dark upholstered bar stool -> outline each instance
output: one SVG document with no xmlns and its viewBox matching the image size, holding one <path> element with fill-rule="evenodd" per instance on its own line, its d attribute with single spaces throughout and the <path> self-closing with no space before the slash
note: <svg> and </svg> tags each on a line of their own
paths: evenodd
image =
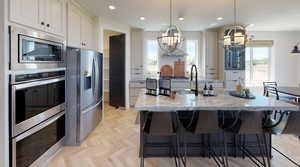
<svg viewBox="0 0 300 167">
<path fill-rule="evenodd" d="M 277 121 L 277 123 L 271 126 L 267 127 L 265 127 L 265 130 L 269 133 L 273 134 L 274 135 L 278 135 L 285 134 L 294 135 L 299 138 L 300 134 L 300 122 L 299 124 L 300 116 L 300 112 L 282 112 L 280 117 Z M 300 164 L 299 164 L 286 155 L 276 148 L 272 146 L 273 149 L 277 152 L 283 156 L 295 165 L 298 166 L 300 166 Z"/>
<path fill-rule="evenodd" d="M 198 111 L 199 114 L 198 117 L 196 124 L 193 128 L 188 128 L 187 130 L 197 135 L 202 135 L 206 137 L 208 142 L 203 143 L 203 146 L 209 155 L 209 157 L 212 157 L 217 164 L 218 166 L 222 166 L 227 167 L 228 165 L 227 145 L 225 133 L 219 126 L 219 118 L 218 111 Z M 216 144 L 212 145 L 210 138 L 211 135 L 215 135 L 218 134 L 222 135 L 222 143 L 220 144 Z M 223 151 L 220 151 L 216 152 L 215 147 L 221 147 Z"/>
<path fill-rule="evenodd" d="M 176 112 L 172 113 L 173 112 L 148 112 L 143 126 L 143 132 L 145 136 L 169 136 L 171 140 L 171 144 L 169 145 L 170 149 L 170 157 L 174 157 L 176 167 L 182 165 L 179 161 L 178 144 L 179 141 L 177 141 L 178 137 L 177 138 L 178 128 L 177 120 L 178 120 Z M 140 167 L 144 167 L 144 152 L 143 154 L 144 143 L 141 143 L 142 150 L 141 157 L 141 162 Z"/>
<path fill-rule="evenodd" d="M 265 116 L 263 112 L 247 111 L 241 111 L 238 118 L 237 124 L 240 124 L 240 127 L 237 133 L 236 132 L 237 137 L 241 140 L 237 145 L 238 145 L 238 149 L 240 149 L 243 154 L 243 156 L 247 156 L 256 166 L 262 166 L 266 167 L 271 166 L 270 159 L 270 155 L 268 152 L 268 148 L 266 135 L 264 130 L 263 129 L 263 121 Z M 246 147 L 245 135 L 252 135 L 256 135 L 257 143 L 256 147 L 260 148 L 259 149 L 259 153 L 262 160 L 258 158 L 249 150 Z"/>
</svg>

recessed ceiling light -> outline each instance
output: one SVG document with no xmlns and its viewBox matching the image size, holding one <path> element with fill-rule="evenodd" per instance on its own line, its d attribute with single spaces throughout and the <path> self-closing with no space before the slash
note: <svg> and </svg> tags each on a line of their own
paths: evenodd
<svg viewBox="0 0 300 167">
<path fill-rule="evenodd" d="M 223 17 L 218 17 L 217 20 L 221 21 L 222 19 L 223 21 Z"/>
<path fill-rule="evenodd" d="M 141 20 L 143 21 L 147 19 L 144 17 L 140 17 L 140 21 Z"/>
<path fill-rule="evenodd" d="M 115 10 L 117 8 L 113 5 L 109 5 L 108 8 L 111 10 Z"/>
<path fill-rule="evenodd" d="M 183 17 L 179 17 L 178 20 L 183 21 L 186 19 Z"/>
</svg>

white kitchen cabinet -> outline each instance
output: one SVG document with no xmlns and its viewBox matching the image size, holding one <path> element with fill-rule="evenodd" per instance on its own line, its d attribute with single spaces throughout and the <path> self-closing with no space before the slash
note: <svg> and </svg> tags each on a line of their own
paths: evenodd
<svg viewBox="0 0 300 167">
<path fill-rule="evenodd" d="M 206 78 L 209 79 L 217 79 L 218 75 L 217 76 L 218 62 L 218 33 L 216 32 L 205 32 L 205 70 Z"/>
<path fill-rule="evenodd" d="M 38 29 L 44 31 L 57 35 L 64 36 L 65 19 L 65 15 L 66 5 L 65 0 L 10 0 L 10 15 L 9 17 L 10 21 L 23 25 Z"/>
<path fill-rule="evenodd" d="M 51 33 L 57 35 L 64 36 L 65 20 L 65 14 L 66 4 L 65 0 L 10 0 L 9 20 L 16 23 L 34 28 Z"/>
<path fill-rule="evenodd" d="M 245 85 L 245 71 L 241 70 L 227 70 L 229 71 L 225 71 L 225 85 L 227 90 L 235 90 L 236 85 L 239 84 L 240 81 L 242 85 Z"/>
<path fill-rule="evenodd" d="M 41 12 L 40 8 L 43 6 L 41 0 L 10 0 L 9 3 L 10 1 L 9 7 L 10 5 L 10 11 L 9 15 L 10 21 L 36 28 L 42 28 L 42 21 L 40 17 L 41 13 Z"/>
<path fill-rule="evenodd" d="M 47 6 L 45 8 L 47 12 L 46 15 L 45 19 L 46 21 L 46 27 L 47 31 L 58 35 L 64 36 L 65 32 L 65 28 L 66 14 L 65 15 L 66 9 L 66 4 L 64 0 L 48 0 L 46 1 L 45 1 Z"/>
<path fill-rule="evenodd" d="M 142 90 L 146 88 L 146 82 L 145 80 L 142 80 L 138 81 L 130 81 L 130 86 L 129 84 L 130 88 L 129 90 L 130 102 L 130 106 L 133 107 L 134 107 L 135 104 L 139 94 Z"/>
<path fill-rule="evenodd" d="M 71 4 L 69 4 L 68 9 L 68 41 L 67 39 L 68 46 L 72 46 L 73 47 L 89 49 L 93 50 L 97 50 L 96 46 L 96 42 L 94 33 L 94 29 L 95 25 L 93 21 L 90 17 L 86 15 L 79 9 L 75 6 Z"/>
<path fill-rule="evenodd" d="M 144 31 L 141 29 L 132 29 L 131 32 L 131 78 L 132 80 L 136 80 L 145 79 L 144 72 L 143 51 L 144 39 L 144 35 L 143 37 Z"/>
<path fill-rule="evenodd" d="M 81 15 L 80 11 L 75 8 L 71 6 L 69 6 L 68 11 L 68 41 L 67 39 L 68 46 L 77 47 L 75 48 L 80 48 L 82 47 L 81 36 Z"/>
<path fill-rule="evenodd" d="M 92 32 L 94 32 L 93 25 L 94 27 L 93 22 L 90 18 L 91 17 L 85 16 L 83 15 L 81 18 L 81 39 L 83 46 L 83 48 L 88 49 L 95 49 L 93 37 L 94 33 Z"/>
</svg>

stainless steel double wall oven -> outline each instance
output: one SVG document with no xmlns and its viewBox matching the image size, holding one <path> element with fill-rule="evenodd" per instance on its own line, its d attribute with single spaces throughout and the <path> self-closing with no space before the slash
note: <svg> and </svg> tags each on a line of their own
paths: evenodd
<svg viewBox="0 0 300 167">
<path fill-rule="evenodd" d="M 10 27 L 10 46 L 11 50 L 10 59 L 10 108 L 11 160 L 11 167 L 27 167 L 40 166 L 60 148 L 63 142 L 65 135 L 65 72 L 65 56 L 66 48 L 64 40 L 44 33 L 32 31 L 16 27 Z"/>
</svg>

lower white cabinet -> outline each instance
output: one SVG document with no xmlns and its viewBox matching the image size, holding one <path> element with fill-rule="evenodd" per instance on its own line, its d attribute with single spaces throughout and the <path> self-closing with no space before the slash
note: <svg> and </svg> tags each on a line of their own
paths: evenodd
<svg viewBox="0 0 300 167">
<path fill-rule="evenodd" d="M 140 92 L 146 88 L 146 81 L 144 80 L 140 80 L 142 81 L 131 81 L 130 84 L 130 89 L 129 93 L 130 99 L 130 106 L 133 107 L 134 107 L 137 99 Z"/>
<path fill-rule="evenodd" d="M 227 90 L 235 90 L 236 85 L 239 84 L 240 81 L 242 85 L 245 85 L 245 71 L 243 70 L 227 70 L 229 71 L 225 71 L 225 86 Z"/>
</svg>

